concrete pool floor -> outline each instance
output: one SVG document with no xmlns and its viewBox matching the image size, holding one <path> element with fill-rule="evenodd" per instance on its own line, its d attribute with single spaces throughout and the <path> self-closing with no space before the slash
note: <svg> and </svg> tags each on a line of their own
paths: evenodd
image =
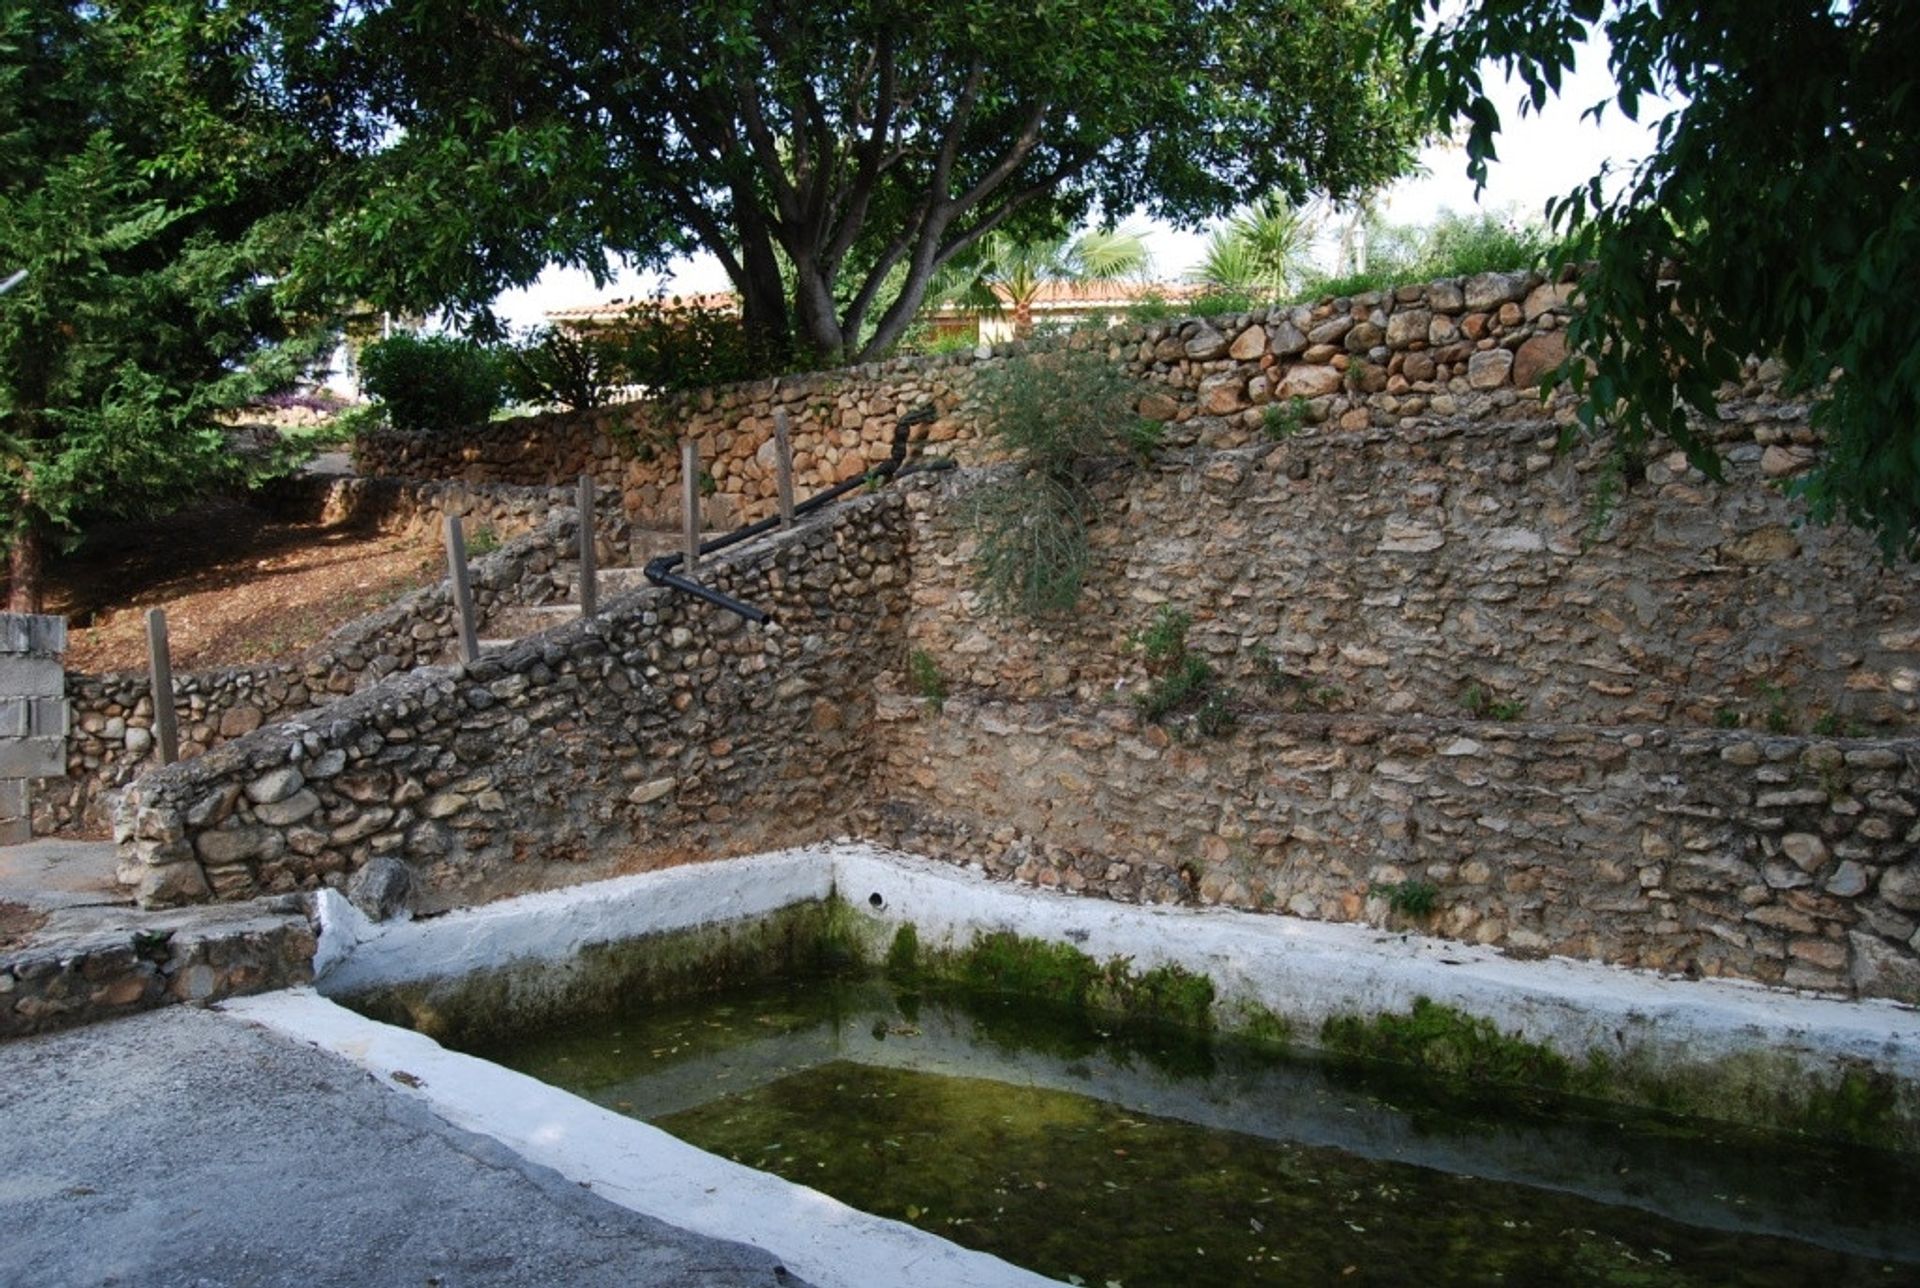
<svg viewBox="0 0 1920 1288">
<path fill-rule="evenodd" d="M 0 1283 L 24 1285 L 470 1285 L 791 1285 L 804 1283 L 758 1249 L 689 1233 L 614 1204 L 482 1136 L 461 1130 L 346 1062 L 216 1012 L 176 1007 L 75 1030 L 0 1044 Z"/>
</svg>

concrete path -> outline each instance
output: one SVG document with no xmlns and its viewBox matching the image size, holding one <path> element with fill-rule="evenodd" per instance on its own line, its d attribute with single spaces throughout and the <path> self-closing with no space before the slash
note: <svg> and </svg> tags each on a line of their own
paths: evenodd
<svg viewBox="0 0 1920 1288">
<path fill-rule="evenodd" d="M 77 1031 L 0 1043 L 0 1283 L 9 1285 L 324 1286 L 665 1285 L 786 1286 L 800 1283 L 758 1250 L 691 1234 L 623 1209 L 482 1137 L 460 1131 L 342 1061 L 219 1015 L 175 1007 Z"/>
<path fill-rule="evenodd" d="M 42 912 L 98 905 L 131 906 L 132 894 L 115 882 L 116 849 L 111 842 L 38 838 L 23 844 L 0 847 L 0 901 L 15 902 Z"/>
</svg>

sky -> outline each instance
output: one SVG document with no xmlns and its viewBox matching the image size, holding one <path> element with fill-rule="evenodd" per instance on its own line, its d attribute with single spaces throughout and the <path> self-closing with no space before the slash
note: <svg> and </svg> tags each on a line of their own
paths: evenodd
<svg viewBox="0 0 1920 1288">
<path fill-rule="evenodd" d="M 1587 181 L 1607 162 L 1624 172 L 1651 150 L 1658 104 L 1643 107 L 1640 122 L 1628 121 L 1610 107 L 1599 123 L 1580 119 L 1586 109 L 1611 94 L 1613 83 L 1602 52 L 1589 45 L 1560 93 L 1539 114 L 1520 113 L 1521 89 L 1514 83 L 1491 94 L 1504 119 L 1498 142 L 1500 159 L 1491 166 L 1487 188 L 1476 201 L 1462 148 L 1430 147 L 1421 156 L 1422 171 L 1390 187 L 1383 202 L 1386 219 L 1399 224 L 1429 224 L 1444 210 L 1467 214 L 1478 209 L 1528 216 L 1541 216 L 1547 201 Z M 500 316 L 515 328 L 536 325 L 547 310 L 582 306 L 614 298 L 651 294 L 663 287 L 670 294 L 730 290 L 725 274 L 710 256 L 675 261 L 668 276 L 622 271 L 608 288 L 597 288 L 583 270 L 551 268 L 529 288 L 505 292 L 495 303 Z M 1134 220 L 1146 229 L 1156 278 L 1180 281 L 1203 253 L 1206 234 L 1180 231 L 1161 224 Z"/>
</svg>

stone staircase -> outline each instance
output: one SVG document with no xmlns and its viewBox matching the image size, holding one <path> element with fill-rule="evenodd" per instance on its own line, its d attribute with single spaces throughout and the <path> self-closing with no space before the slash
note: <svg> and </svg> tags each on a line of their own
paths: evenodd
<svg viewBox="0 0 1920 1288">
<path fill-rule="evenodd" d="M 579 611 L 577 584 L 566 601 L 551 604 L 515 606 L 496 610 L 486 623 L 486 633 L 478 641 L 482 654 L 503 651 L 524 639 L 578 619 Z M 647 585 L 643 564 L 659 555 L 679 551 L 683 537 L 677 529 L 636 529 L 631 536 L 633 567 L 601 567 L 597 574 L 597 593 L 600 604 Z M 722 534 L 718 530 L 701 532 L 702 543 Z"/>
</svg>

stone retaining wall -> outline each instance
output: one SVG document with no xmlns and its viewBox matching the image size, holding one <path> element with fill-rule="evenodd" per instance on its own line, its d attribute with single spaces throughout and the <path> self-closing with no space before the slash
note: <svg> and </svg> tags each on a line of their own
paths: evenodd
<svg viewBox="0 0 1920 1288">
<path fill-rule="evenodd" d="M 1095 481 L 1086 590 L 1074 614 L 1049 624 L 996 620 L 978 594 L 963 491 L 979 484 L 971 475 L 913 493 L 914 606 L 909 639 L 958 689 L 1020 700 L 1071 694 L 1083 702 L 1137 691 L 1148 681 L 1137 637 L 1166 609 L 1190 615 L 1188 642 L 1243 694 L 1314 710 L 1461 716 L 1470 703 L 1536 721 L 1869 733 L 1920 727 L 1920 581 L 1911 565 L 1888 566 L 1856 529 L 1801 526 L 1802 512 L 1766 478 L 1758 436 L 1793 436 L 1803 427 L 1805 407 L 1755 402 L 1728 405 L 1723 433 L 1726 485 L 1710 484 L 1674 453 L 1624 493 L 1596 533 L 1591 457 L 1554 455 L 1555 423 L 1537 416 L 1466 421 L 1423 416 L 1388 428 L 1320 429 L 1251 448 L 1166 451 L 1148 468 L 1116 465 Z"/>
<path fill-rule="evenodd" d="M 396 855 L 413 867 L 427 909 L 687 860 L 820 839 L 841 831 L 840 813 L 867 785 L 874 676 L 897 659 L 904 607 L 904 511 L 896 493 L 847 503 L 795 530 L 705 565 L 702 581 L 767 608 L 779 625 L 765 630 L 672 591 L 646 589 L 609 601 L 598 618 L 561 627 L 464 667 L 434 668 L 397 676 L 300 721 L 263 729 L 181 764 L 145 775 L 126 794 L 115 827 L 127 859 L 121 876 L 149 904 L 237 898 L 338 883 L 377 855 Z"/>
<path fill-rule="evenodd" d="M 670 523 L 676 514 L 678 457 L 667 448 L 677 436 L 695 439 L 720 501 L 738 518 L 755 519 L 773 511 L 775 491 L 771 438 L 774 408 L 785 408 L 793 424 L 797 481 L 803 493 L 857 475 L 887 456 L 896 419 L 925 402 L 937 407 L 939 418 L 913 433 L 928 449 L 973 462 L 982 458 L 977 428 L 966 413 L 966 394 L 978 366 L 1022 349 L 1055 345 L 1099 349 L 1143 384 L 1141 414 L 1163 421 L 1184 421 L 1197 415 L 1232 416 L 1241 442 L 1257 432 L 1265 405 L 1300 397 L 1313 421 L 1389 425 L 1424 412 L 1472 415 L 1481 406 L 1514 402 L 1565 354 L 1561 332 L 1573 287 L 1524 273 L 1490 273 L 1246 314 L 1096 329 L 954 355 L 894 359 L 841 370 L 726 386 L 657 402 L 495 421 L 456 435 L 369 434 L 355 440 L 356 461 L 364 474 L 552 485 L 589 472 L 635 516 Z M 1783 469 L 1804 467 L 1799 438 L 1781 445 Z"/>
<path fill-rule="evenodd" d="M 563 489 L 487 488 L 345 478 L 281 489 L 269 502 L 283 513 L 331 524 L 368 523 L 383 531 L 407 532 L 438 548 L 445 514 L 463 515 L 470 535 L 485 527 L 507 543 L 470 563 L 477 616 L 484 636 L 489 619 L 502 609 L 561 600 L 573 594 L 577 578 L 577 522 L 572 491 Z M 182 756 L 191 757 L 258 728 L 320 707 L 402 671 L 450 660 L 457 649 L 457 633 L 450 592 L 444 581 L 404 596 L 384 609 L 338 628 L 302 658 L 174 674 Z M 152 766 L 153 745 L 151 685 L 143 671 L 93 675 L 73 673 L 66 680 L 72 715 L 65 779 L 40 779 L 33 792 L 34 829 L 42 835 L 104 826 L 107 795 Z M 630 560 L 634 531 L 610 506 L 597 520 L 602 566 Z"/>
<path fill-rule="evenodd" d="M 1181 743 L 1124 707 L 953 701 L 940 714 L 899 696 L 882 706 L 891 728 L 885 778 L 894 787 L 886 805 L 862 818 L 875 836 L 911 851 L 984 864 L 993 873 L 1128 901 L 1187 901 L 1415 928 L 1514 950 L 1920 1000 L 1915 944 L 1920 912 L 1920 740 L 1833 740 L 1726 732 L 1526 725 L 1418 718 L 1250 714 L 1228 738 Z M 1395 917 L 1387 888 L 1413 880 L 1433 886 L 1431 917 Z"/>
<path fill-rule="evenodd" d="M 0 1039 L 91 1023 L 175 1003 L 208 1004 L 233 997 L 311 983 L 315 936 L 304 910 L 295 899 L 292 907 L 261 905 L 209 914 L 204 909 L 173 912 L 143 919 L 137 930 L 121 925 L 41 934 L 28 946 L 0 954 Z"/>
</svg>

